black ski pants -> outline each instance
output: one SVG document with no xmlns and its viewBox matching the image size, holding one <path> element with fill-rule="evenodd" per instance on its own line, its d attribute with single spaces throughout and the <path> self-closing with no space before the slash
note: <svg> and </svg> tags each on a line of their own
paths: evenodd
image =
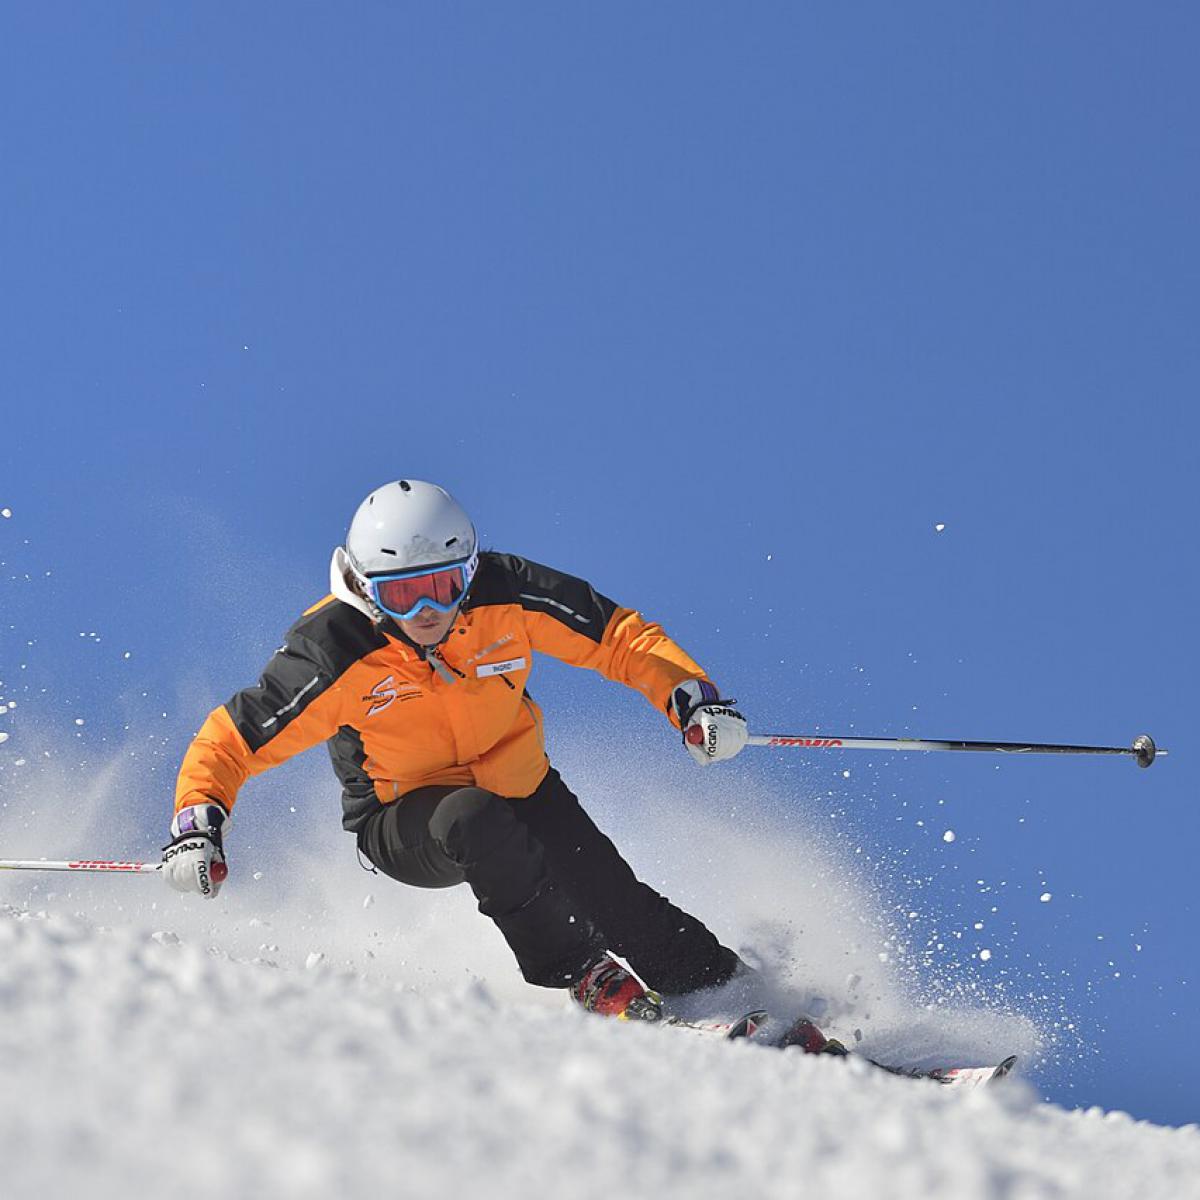
<svg viewBox="0 0 1200 1200">
<path fill-rule="evenodd" d="M 639 880 L 612 843 L 593 822 L 553 768 L 537 790 L 528 798 L 508 799 L 475 787 L 430 786 L 413 791 L 374 812 L 358 833 L 359 850 L 382 872 L 413 887 L 442 888 L 466 882 L 474 891 L 481 912 L 492 919 L 506 939 L 527 982 L 546 987 L 568 987 L 606 948 L 624 957 L 650 987 L 665 994 L 681 994 L 726 981 L 740 962 L 704 925 Z"/>
</svg>

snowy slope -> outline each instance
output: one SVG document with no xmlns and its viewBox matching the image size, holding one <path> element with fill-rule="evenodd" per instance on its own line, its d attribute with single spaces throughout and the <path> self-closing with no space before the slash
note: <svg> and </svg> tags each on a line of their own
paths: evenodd
<svg viewBox="0 0 1200 1200">
<path fill-rule="evenodd" d="M 502 998 L 481 982 L 380 985 L 350 970 L 248 962 L 161 930 L 99 927 L 80 917 L 46 916 L 7 907 L 0 912 L 0 1059 L 3 1065 L 0 1139 L 6 1197 L 118 1196 L 143 1187 L 176 1197 L 530 1195 L 601 1197 L 631 1193 L 660 1196 L 985 1197 L 1180 1197 L 1200 1195 L 1200 1131 L 1161 1129 L 1099 1112 L 1073 1114 L 1039 1103 L 1023 1084 L 967 1096 L 800 1055 L 590 1018 L 562 1006 Z"/>
<path fill-rule="evenodd" d="M 0 876 L 0 1197 L 121 1196 L 142 1187 L 174 1197 L 592 1196 L 767 1197 L 1184 1197 L 1200 1194 L 1200 1134 L 1042 1105 L 1026 1083 L 966 1096 L 828 1061 L 583 1016 L 556 993 L 527 987 L 466 888 L 422 892 L 362 872 L 338 823 L 326 765 L 316 758 L 258 781 L 239 805 L 228 843 L 233 874 L 217 901 L 173 895 L 154 877 Z M 607 773 L 577 755 L 568 775 L 641 873 L 713 924 L 730 943 L 770 972 L 775 996 L 817 1012 L 830 1032 L 889 1062 L 992 1061 L 1011 1051 L 1033 1066 L 1054 1052 L 1056 1012 L 984 984 L 965 967 L 940 977 L 904 948 L 905 930 L 883 917 L 891 898 L 859 869 L 853 848 L 819 843 L 813 821 L 771 825 L 766 800 L 730 774 L 706 798 L 683 763 L 678 785 L 659 761 Z M 153 853 L 163 819 L 112 796 L 141 797 L 147 783 L 143 761 L 118 752 L 79 771 L 48 758 L 28 790 L 11 788 L 2 807 L 5 855 Z M 27 727 L 23 754 L 37 746 Z"/>
</svg>

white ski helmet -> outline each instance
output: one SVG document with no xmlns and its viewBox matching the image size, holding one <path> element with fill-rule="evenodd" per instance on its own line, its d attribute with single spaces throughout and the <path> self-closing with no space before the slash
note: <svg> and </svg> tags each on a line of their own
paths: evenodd
<svg viewBox="0 0 1200 1200">
<path fill-rule="evenodd" d="M 463 508 L 442 488 L 434 484 L 417 480 L 402 479 L 384 485 L 368 495 L 357 510 L 351 523 L 345 546 L 349 564 L 363 581 L 372 576 L 418 570 L 456 563 L 470 563 L 468 575 L 473 575 L 477 556 L 477 539 L 474 526 Z"/>
</svg>

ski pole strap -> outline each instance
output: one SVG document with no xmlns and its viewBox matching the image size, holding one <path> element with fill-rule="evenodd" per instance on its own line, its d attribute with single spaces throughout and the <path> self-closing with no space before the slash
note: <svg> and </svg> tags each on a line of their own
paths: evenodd
<svg viewBox="0 0 1200 1200">
<path fill-rule="evenodd" d="M 1134 757 L 1139 767 L 1149 767 L 1156 757 L 1166 756 L 1168 750 L 1157 748 L 1150 735 L 1139 735 L 1130 747 L 1086 746 L 1057 744 L 948 740 L 930 740 L 911 738 L 868 738 L 811 734 L 778 734 L 774 735 L 751 735 L 747 744 L 770 747 L 827 750 L 948 751 L 993 752 L 1015 754 L 1045 753 L 1052 754 L 1128 755 Z"/>
<path fill-rule="evenodd" d="M 96 872 L 115 874 L 149 874 L 159 871 L 161 864 L 156 862 L 117 861 L 108 860 L 0 860 L 0 870 L 22 870 Z"/>
</svg>

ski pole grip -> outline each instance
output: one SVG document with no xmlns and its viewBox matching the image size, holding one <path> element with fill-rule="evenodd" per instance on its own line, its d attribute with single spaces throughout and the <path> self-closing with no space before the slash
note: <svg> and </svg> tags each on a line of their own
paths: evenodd
<svg viewBox="0 0 1200 1200">
<path fill-rule="evenodd" d="M 684 734 L 684 738 L 687 743 L 691 745 L 701 745 L 704 740 L 704 733 L 703 728 L 699 725 L 690 725 Z"/>
</svg>

